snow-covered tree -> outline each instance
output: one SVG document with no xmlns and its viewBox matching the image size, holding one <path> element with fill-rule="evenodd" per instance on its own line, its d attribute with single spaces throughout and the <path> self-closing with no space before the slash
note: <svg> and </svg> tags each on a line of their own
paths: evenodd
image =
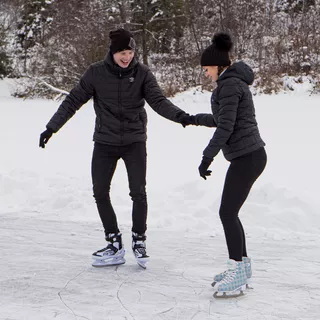
<svg viewBox="0 0 320 320">
<path fill-rule="evenodd" d="M 9 49 L 10 37 L 10 30 L 11 30 L 15 14 L 12 6 L 8 2 L 4 0 L 0 0 L 0 13 L 1 11 L 0 20 L 0 78 L 8 75 L 11 71 L 11 63 L 9 55 L 10 55 Z"/>
<path fill-rule="evenodd" d="M 21 15 L 17 25 L 16 36 L 18 47 L 17 54 L 20 50 L 20 52 L 23 57 L 24 61 L 24 70 L 26 73 L 29 49 L 33 47 L 37 44 L 41 44 L 44 40 L 45 36 L 52 21 L 51 10 L 51 6 L 54 0 L 23 0 L 20 6 L 19 11 Z"/>
</svg>

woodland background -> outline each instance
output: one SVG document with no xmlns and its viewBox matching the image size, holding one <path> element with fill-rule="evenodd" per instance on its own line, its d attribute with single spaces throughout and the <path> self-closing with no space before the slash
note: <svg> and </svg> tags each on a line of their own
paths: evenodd
<svg viewBox="0 0 320 320">
<path fill-rule="evenodd" d="M 138 45 L 137 52 L 141 61 L 150 66 L 168 97 L 194 86 L 211 87 L 201 73 L 199 61 L 202 50 L 210 44 L 213 33 L 219 31 L 229 32 L 234 41 L 233 59 L 244 59 L 254 70 L 257 76 L 252 89 L 257 93 L 274 93 L 282 89 L 289 76 L 296 82 L 309 81 L 312 85 L 312 93 L 320 92 L 320 0 L 254 0 L 248 1 L 234 0 L 112 0 L 0 0 L 0 77 L 15 78 L 20 84 L 13 95 L 26 98 L 38 96 L 52 98 L 69 91 L 77 82 L 89 64 L 104 58 L 109 48 L 109 31 L 119 27 L 123 27 L 133 32 Z"/>
</svg>

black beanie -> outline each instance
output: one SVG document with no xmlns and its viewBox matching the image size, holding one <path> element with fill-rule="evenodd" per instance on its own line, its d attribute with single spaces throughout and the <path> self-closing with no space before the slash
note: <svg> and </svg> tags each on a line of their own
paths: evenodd
<svg viewBox="0 0 320 320">
<path fill-rule="evenodd" d="M 201 66 L 229 66 L 231 63 L 229 53 L 232 48 L 233 44 L 230 35 L 221 32 L 215 34 L 212 40 L 212 44 L 203 51 L 201 58 Z"/>
<path fill-rule="evenodd" d="M 125 50 L 135 50 L 136 45 L 132 33 L 124 29 L 118 29 L 114 31 L 110 31 L 109 35 L 111 42 L 110 46 L 110 50 L 112 54 Z"/>
</svg>

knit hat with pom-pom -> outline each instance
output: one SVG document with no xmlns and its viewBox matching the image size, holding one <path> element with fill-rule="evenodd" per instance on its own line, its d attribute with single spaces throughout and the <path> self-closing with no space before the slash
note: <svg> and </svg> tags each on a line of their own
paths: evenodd
<svg viewBox="0 0 320 320">
<path fill-rule="evenodd" d="M 229 66 L 231 63 L 229 55 L 230 50 L 232 49 L 233 45 L 230 35 L 221 32 L 214 35 L 212 40 L 212 44 L 203 51 L 201 58 L 201 66 Z"/>
</svg>

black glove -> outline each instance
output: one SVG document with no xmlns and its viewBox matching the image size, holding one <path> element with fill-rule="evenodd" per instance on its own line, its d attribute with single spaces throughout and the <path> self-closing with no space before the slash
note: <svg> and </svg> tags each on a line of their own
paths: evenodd
<svg viewBox="0 0 320 320">
<path fill-rule="evenodd" d="M 184 128 L 189 125 L 195 125 L 195 117 L 193 116 L 188 115 L 190 114 L 185 114 L 180 118 L 180 122 L 181 124 Z"/>
<path fill-rule="evenodd" d="M 205 179 L 205 180 L 207 179 L 206 177 L 211 175 L 212 170 L 208 170 L 208 169 L 211 164 L 213 160 L 213 159 L 203 156 L 202 161 L 198 169 L 201 177 Z"/>
<path fill-rule="evenodd" d="M 48 128 L 43 132 L 42 132 L 40 136 L 39 147 L 45 148 L 45 144 L 48 142 L 51 137 L 53 133 L 53 130 L 49 128 Z"/>
</svg>

